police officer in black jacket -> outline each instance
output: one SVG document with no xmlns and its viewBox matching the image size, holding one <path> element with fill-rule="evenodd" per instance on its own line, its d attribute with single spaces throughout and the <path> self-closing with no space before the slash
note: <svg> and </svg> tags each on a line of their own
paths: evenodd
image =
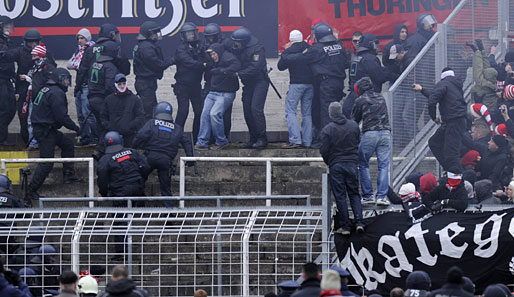
<svg viewBox="0 0 514 297">
<path fill-rule="evenodd" d="M 244 117 L 249 130 L 250 138 L 249 142 L 243 145 L 242 148 L 248 148 L 263 149 L 267 147 L 268 140 L 266 134 L 266 120 L 264 112 L 265 103 L 269 86 L 269 79 L 267 75 L 267 66 L 264 47 L 257 38 L 253 36 L 247 28 L 243 27 L 235 30 L 231 37 L 233 44 L 232 51 L 241 62 L 241 69 L 238 74 L 244 86 L 242 96 Z"/>
<path fill-rule="evenodd" d="M 133 51 L 134 63 L 134 72 L 136 76 L 135 87 L 138 95 L 142 100 L 146 119 L 151 119 L 154 107 L 157 103 L 156 93 L 157 87 L 157 80 L 162 79 L 164 70 L 172 65 L 172 61 L 163 57 L 162 51 L 161 47 L 157 45 L 157 41 L 162 39 L 161 27 L 155 21 L 147 21 L 140 26 L 140 33 L 137 38 L 138 42 Z"/>
<path fill-rule="evenodd" d="M 348 60 L 346 55 L 346 51 L 342 45 L 334 35 L 331 27 L 325 23 L 319 23 L 313 27 L 316 42 L 309 48 L 304 50 L 303 54 L 308 60 L 311 65 L 316 80 L 320 81 L 320 128 L 323 129 L 330 121 L 328 110 L 330 103 L 334 102 L 338 102 L 344 97 L 344 81 L 346 77 L 346 70 L 348 67 Z M 287 59 L 296 62 L 300 62 L 301 54 L 293 54 Z"/>
<path fill-rule="evenodd" d="M 157 168 L 161 193 L 162 196 L 172 196 L 171 187 L 171 166 L 174 159 L 178 152 L 179 144 L 183 147 L 187 156 L 193 156 L 192 144 L 189 136 L 184 135 L 183 127 L 173 122 L 172 113 L 172 106 L 167 102 L 160 102 L 155 106 L 153 119 L 149 120 L 139 131 L 134 139 L 133 146 L 136 149 L 144 149 L 149 165 L 149 173 Z M 172 201 L 164 201 L 165 207 L 171 207 L 175 206 Z M 193 165 L 195 162 L 188 162 L 187 165 Z"/>
<path fill-rule="evenodd" d="M 9 192 L 10 190 L 11 180 L 5 175 L 0 175 L 0 208 L 21 208 L 24 206 L 23 205 L 19 198 L 13 195 Z"/>
<path fill-rule="evenodd" d="M 186 22 L 180 30 L 180 34 L 182 42 L 175 52 L 175 62 L 177 69 L 175 76 L 176 83 L 173 86 L 178 103 L 178 109 L 175 121 L 179 125 L 184 127 L 189 111 L 189 102 L 191 102 L 194 114 L 193 127 L 193 139 L 197 138 L 199 130 L 201 113 L 203 108 L 203 102 L 201 93 L 202 89 L 201 84 L 206 62 L 205 46 L 200 42 L 198 34 L 198 28 L 194 23 Z"/>
<path fill-rule="evenodd" d="M 428 97 L 428 111 L 432 120 L 438 124 L 442 124 L 435 133 L 429 140 L 429 146 L 432 152 L 444 169 L 450 173 L 458 175 L 462 174 L 462 169 L 460 159 L 461 146 L 467 126 L 467 105 L 464 99 L 463 85 L 461 80 L 457 78 L 451 68 L 447 67 L 442 70 L 441 79 L 436 85 L 432 92 L 417 84 L 414 85 L 414 90 L 421 91 L 424 96 Z M 437 117 L 436 112 L 437 105 L 439 105 L 439 110 L 441 118 Z"/>
<path fill-rule="evenodd" d="M 0 63 L 0 92 L 3 96 L 0 96 L 0 146 L 7 145 L 14 145 L 14 143 L 8 143 L 8 126 L 13 119 L 16 112 L 16 101 L 14 92 L 13 81 L 16 77 L 14 63 L 12 62 Z M 0 34 L 0 51 L 7 51 L 10 46 L 9 34 L 14 31 L 13 21 L 8 16 L 0 16 L 0 28 L 2 31 Z"/>
<path fill-rule="evenodd" d="M 432 14 L 426 13 L 422 13 L 417 17 L 416 24 L 417 26 L 416 33 L 409 36 L 405 45 L 406 50 L 408 51 L 405 57 L 405 68 L 409 65 L 428 42 L 432 37 L 435 33 L 433 28 L 437 23 L 436 19 Z"/>
<path fill-rule="evenodd" d="M 91 111 L 94 115 L 96 119 L 100 119 L 98 123 L 98 131 L 100 139 L 93 154 L 94 158 L 99 159 L 100 154 L 104 152 L 104 145 L 102 138 L 106 130 L 101 119 L 101 112 L 103 108 L 105 98 L 116 91 L 115 81 L 115 77 L 119 72 L 119 70 L 114 63 L 115 58 L 117 54 L 117 44 L 112 41 L 105 42 L 100 55 L 92 65 L 88 73 L 88 98 L 90 105 Z"/>
<path fill-rule="evenodd" d="M 113 62 L 119 70 L 119 72 L 125 75 L 130 74 L 130 64 L 127 58 L 122 57 L 120 49 L 121 37 L 119 30 L 113 24 L 107 23 L 100 26 L 99 33 L 98 32 L 99 37 L 96 41 L 95 45 L 87 48 L 84 53 L 77 73 L 74 94 L 77 94 L 81 89 L 83 84 L 88 82 L 89 78 L 89 71 L 94 62 L 99 58 L 107 43 L 111 42 L 115 42 L 116 46 L 116 54 L 114 57 Z"/>
<path fill-rule="evenodd" d="M 3 62 L 17 62 L 17 68 L 15 86 L 15 93 L 18 97 L 16 106 L 20 123 L 20 135 L 25 143 L 29 142 L 28 126 L 26 113 L 22 112 L 24 104 L 26 101 L 29 84 L 26 80 L 22 80 L 20 76 L 28 73 L 32 68 L 34 64 L 31 53 L 32 49 L 41 43 L 41 36 L 39 31 L 35 29 L 28 29 L 24 35 L 24 41 L 21 46 L 2 53 L 0 60 Z M 56 65 L 51 53 L 47 52 L 47 58 L 52 64 Z"/>
<path fill-rule="evenodd" d="M 106 131 L 116 131 L 123 136 L 124 144 L 125 147 L 131 147 L 135 135 L 144 123 L 145 117 L 142 100 L 128 89 L 126 76 L 120 73 L 115 76 L 116 91 L 105 98 L 101 112 L 100 119 Z"/>
<path fill-rule="evenodd" d="M 349 74 L 350 78 L 350 88 L 351 92 L 345 100 L 343 107 L 343 109 L 345 116 L 350 117 L 356 99 L 358 95 L 355 91 L 354 87 L 357 81 L 366 76 L 370 78 L 374 87 L 374 92 L 381 93 L 382 91 L 382 84 L 394 77 L 382 65 L 377 56 L 377 52 L 379 49 L 378 39 L 372 34 L 364 34 L 361 38 L 357 52 L 357 55 L 352 56 Z"/>
<path fill-rule="evenodd" d="M 68 158 L 74 157 L 74 145 L 72 140 L 64 136 L 64 134 L 58 130 L 63 126 L 76 132 L 80 130 L 79 128 L 68 115 L 66 92 L 71 85 L 71 75 L 65 68 L 57 68 L 51 74 L 46 86 L 36 95 L 31 116 L 34 136 L 39 143 L 40 151 L 40 158 L 54 158 L 55 146 L 61 147 L 61 158 Z M 36 199 L 39 197 L 36 192 L 41 186 L 53 167 L 53 163 L 39 163 L 39 164 L 28 187 L 25 202 L 27 205 L 31 205 L 31 199 Z M 63 180 L 65 184 L 81 180 L 75 176 L 73 163 L 63 163 Z"/>
</svg>

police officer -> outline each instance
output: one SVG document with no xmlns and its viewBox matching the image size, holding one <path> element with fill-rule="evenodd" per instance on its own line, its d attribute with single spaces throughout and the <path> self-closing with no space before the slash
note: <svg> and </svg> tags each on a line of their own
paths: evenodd
<svg viewBox="0 0 514 297">
<path fill-rule="evenodd" d="M 22 208 L 23 206 L 19 198 L 13 195 L 9 192 L 10 190 L 11 180 L 5 175 L 0 175 L 0 208 Z"/>
<path fill-rule="evenodd" d="M 140 33 L 137 38 L 138 42 L 133 51 L 134 63 L 134 71 L 136 76 L 135 87 L 138 94 L 142 98 L 146 119 L 151 119 L 154 106 L 157 104 L 156 94 L 157 86 L 157 80 L 162 79 L 164 70 L 172 65 L 172 61 L 164 58 L 160 46 L 157 45 L 157 41 L 162 39 L 161 27 L 155 21 L 147 21 L 140 26 Z"/>
<path fill-rule="evenodd" d="M 123 147 L 123 138 L 117 131 L 110 131 L 105 134 L 104 140 L 106 145 L 104 154 L 99 161 L 97 171 L 97 181 L 99 189 L 99 193 L 104 197 L 113 197 L 142 196 L 144 193 L 144 182 L 149 166 L 146 157 L 140 154 L 137 150 Z M 126 206 L 125 202 L 114 204 L 118 206 Z"/>
<path fill-rule="evenodd" d="M 205 39 L 207 48 L 216 43 L 220 43 L 224 46 L 226 50 L 231 50 L 232 46 L 232 40 L 224 38 L 221 28 L 217 23 L 208 23 L 204 28 L 203 34 Z M 230 133 L 231 129 L 231 121 L 232 109 L 233 105 L 231 104 L 224 113 L 223 117 L 224 127 L 224 131 L 227 138 L 229 138 Z M 202 91 L 202 97 L 204 101 L 211 88 L 211 74 L 209 70 L 204 73 L 204 81 L 205 79 L 204 87 Z M 212 61 L 208 56 L 207 61 L 208 66 L 212 65 Z M 214 138 L 212 135 L 211 142 L 214 142 Z"/>
<path fill-rule="evenodd" d="M 393 75 L 383 67 L 377 56 L 377 53 L 379 49 L 378 39 L 372 34 L 364 34 L 361 38 L 357 51 L 357 55 L 352 57 L 349 74 L 350 78 L 350 93 L 344 102 L 343 109 L 344 114 L 350 119 L 352 111 L 356 98 L 359 96 L 355 90 L 355 85 L 357 81 L 366 76 L 370 78 L 373 84 L 374 92 L 381 93 L 383 83 L 391 79 Z"/>
<path fill-rule="evenodd" d="M 16 78 L 14 62 L 5 62 L 0 64 L 0 94 L 3 94 L 0 97 L 0 146 L 9 145 L 14 145 L 14 143 L 8 143 L 8 126 L 13 119 L 16 112 L 16 102 L 12 80 Z M 0 51 L 7 51 L 10 46 L 10 41 L 9 36 L 14 30 L 13 20 L 6 16 L 0 16 L 0 28 L 2 31 L 0 34 Z"/>
<path fill-rule="evenodd" d="M 39 143 L 40 151 L 40 158 L 53 158 L 56 145 L 62 149 L 61 157 L 66 158 L 70 158 L 74 157 L 74 146 L 72 140 L 64 136 L 64 134 L 58 130 L 63 126 L 76 132 L 80 130 L 79 128 L 68 115 L 66 92 L 71 85 L 71 75 L 65 68 L 57 68 L 51 73 L 46 85 L 35 97 L 33 101 L 34 106 L 31 117 L 34 136 Z M 25 199 L 26 204 L 31 205 L 31 199 L 36 199 L 39 197 L 36 192 L 41 186 L 53 167 L 53 163 L 39 163 L 28 187 Z M 63 181 L 65 184 L 81 180 L 74 173 L 74 167 L 72 163 L 63 163 Z"/>
<path fill-rule="evenodd" d="M 293 280 L 289 281 L 285 281 L 278 284 L 279 294 L 278 293 L 277 297 L 288 297 L 292 295 L 300 286 L 296 281 L 291 281 Z"/>
<path fill-rule="evenodd" d="M 59 288 L 59 282 L 58 278 L 61 273 L 60 267 L 57 261 L 58 254 L 56 249 L 53 245 L 49 244 L 43 244 L 39 249 L 36 255 L 30 259 L 31 268 L 36 272 L 36 274 L 40 280 L 38 283 L 42 284 L 42 288 L 47 292 L 58 292 Z"/>
<path fill-rule="evenodd" d="M 153 119 L 149 120 L 139 131 L 134 139 L 133 146 L 136 149 L 144 149 L 150 166 L 149 171 L 158 170 L 159 183 L 162 196 L 172 196 L 171 187 L 171 166 L 174 159 L 178 152 L 179 144 L 183 147 L 187 156 L 193 156 L 192 144 L 190 138 L 184 134 L 183 127 L 173 122 L 172 113 L 172 106 L 167 102 L 160 102 L 155 106 Z M 174 203 L 166 200 L 163 204 L 167 207 L 173 207 Z M 189 166 L 195 164 L 187 162 Z"/>
<path fill-rule="evenodd" d="M 128 89 L 126 76 L 120 73 L 115 76 L 115 82 L 116 91 L 105 98 L 103 107 L 101 113 L 101 120 L 104 126 L 107 131 L 118 131 L 123 137 L 125 147 L 132 147 L 132 142 L 136 133 L 144 123 L 144 113 L 143 104 L 138 96 L 134 94 Z"/>
<path fill-rule="evenodd" d="M 120 52 L 121 36 L 117 27 L 109 23 L 107 23 L 100 26 L 99 33 L 98 32 L 99 37 L 94 46 L 91 46 L 86 49 L 83 55 L 76 78 L 76 84 L 74 92 L 75 96 L 82 89 L 83 84 L 87 84 L 89 78 L 88 73 L 93 63 L 96 62 L 104 48 L 106 43 L 115 42 L 116 46 L 116 55 L 113 62 L 119 70 L 122 73 L 126 75 L 130 74 L 130 64 L 127 58 L 122 57 Z"/>
<path fill-rule="evenodd" d="M 101 53 L 94 63 L 92 64 L 88 74 L 88 90 L 89 88 L 88 98 L 90 105 L 91 111 L 94 115 L 96 119 L 101 119 L 98 123 L 98 130 L 100 137 L 100 139 L 92 156 L 98 160 L 104 149 L 104 145 L 102 138 L 106 131 L 104 126 L 107 123 L 102 123 L 101 116 L 101 112 L 104 105 L 104 98 L 116 91 L 115 82 L 115 77 L 119 72 L 119 70 L 115 64 L 114 61 L 117 55 L 118 45 L 112 41 L 105 42 Z"/>
<path fill-rule="evenodd" d="M 434 27 L 437 23 L 436 19 L 432 14 L 426 13 L 422 13 L 417 17 L 416 24 L 417 28 L 416 33 L 409 36 L 406 42 L 405 48 L 407 51 L 405 58 L 405 67 L 407 67 L 414 59 L 417 55 L 428 42 L 435 33 L 434 31 Z"/>
<path fill-rule="evenodd" d="M 267 147 L 266 122 L 264 111 L 264 107 L 269 86 L 269 79 L 267 75 L 267 65 L 265 55 L 265 50 L 263 46 L 256 37 L 252 36 L 251 32 L 247 28 L 243 27 L 235 30 L 232 34 L 231 38 L 233 42 L 232 51 L 241 62 L 241 69 L 238 74 L 244 86 L 242 96 L 244 117 L 249 130 L 250 138 L 249 142 L 243 145 L 241 148 L 246 148 L 263 149 Z"/>
<path fill-rule="evenodd" d="M 186 22 L 180 30 L 180 35 L 183 42 L 178 47 L 175 54 L 175 61 L 177 68 L 175 76 L 176 83 L 173 87 L 178 103 L 178 109 L 176 117 L 176 123 L 181 126 L 184 127 L 189 111 L 189 102 L 191 102 L 194 114 L 193 127 L 193 138 L 196 139 L 198 135 L 200 123 L 200 119 L 203 107 L 203 102 L 201 94 L 202 89 L 201 86 L 202 76 L 205 70 L 206 56 L 205 51 L 205 47 L 200 41 L 198 35 L 198 28 L 194 23 Z"/>
<path fill-rule="evenodd" d="M 309 48 L 300 53 L 289 55 L 287 59 L 293 62 L 300 61 L 305 57 L 311 65 L 315 77 L 320 83 L 320 126 L 322 130 L 330 121 L 328 110 L 330 103 L 339 101 L 343 98 L 344 92 L 344 81 L 346 77 L 346 68 L 348 68 L 348 60 L 346 55 L 346 51 L 334 35 L 331 27 L 325 23 L 319 23 L 314 26 L 314 33 L 316 42 Z"/>
<path fill-rule="evenodd" d="M 27 74 L 32 68 L 34 64 L 31 53 L 34 47 L 35 47 L 41 43 L 41 37 L 40 32 L 36 29 L 28 29 L 24 35 L 24 41 L 22 46 L 3 52 L 0 59 L 3 62 L 17 62 L 17 73 L 15 85 L 15 93 L 18 97 L 16 106 L 20 123 L 20 135 L 26 144 L 29 140 L 28 126 L 27 119 L 27 113 L 23 111 L 24 103 L 26 103 L 27 94 L 29 85 L 30 85 L 28 81 L 21 79 L 21 75 Z M 50 63 L 56 66 L 55 62 L 51 54 L 47 51 L 47 57 Z"/>
</svg>

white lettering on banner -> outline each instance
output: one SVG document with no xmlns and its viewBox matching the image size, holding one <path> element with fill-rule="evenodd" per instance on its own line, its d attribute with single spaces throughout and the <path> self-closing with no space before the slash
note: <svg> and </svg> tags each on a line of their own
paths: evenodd
<svg viewBox="0 0 514 297">
<path fill-rule="evenodd" d="M 435 233 L 439 235 L 441 246 L 441 250 L 440 254 L 445 255 L 449 257 L 460 259 L 462 255 L 468 246 L 468 243 L 465 243 L 461 246 L 457 246 L 451 241 L 466 229 L 460 226 L 456 222 L 448 225 L 444 228 Z M 453 232 L 453 235 L 450 236 L 449 230 Z"/>
<path fill-rule="evenodd" d="M 103 0 L 93 0 L 93 18 L 104 18 L 108 17 L 107 9 L 108 8 L 104 6 L 104 1 L 107 5 L 107 2 Z"/>
<path fill-rule="evenodd" d="M 484 258 L 488 258 L 492 256 L 496 253 L 498 246 L 498 240 L 502 219 L 505 214 L 503 214 L 500 216 L 493 214 L 488 220 L 483 223 L 476 226 L 474 234 L 474 241 L 478 246 L 474 251 L 474 255 Z M 482 239 L 483 228 L 490 222 L 493 222 L 493 226 L 492 228 L 490 237 L 486 239 Z"/>
<path fill-rule="evenodd" d="M 382 236 L 379 241 L 378 246 L 378 252 L 386 259 L 385 266 L 386 271 L 393 277 L 401 277 L 400 273 L 403 270 L 410 272 L 414 271 L 413 270 L 413 265 L 409 263 L 401 244 L 399 237 L 399 231 L 397 231 L 394 236 L 386 235 Z M 394 255 L 392 256 L 387 254 L 383 249 L 384 245 L 388 245 L 393 249 Z M 391 263 L 394 261 L 398 261 L 399 265 L 398 267 L 394 267 Z"/>
<path fill-rule="evenodd" d="M 54 16 L 58 13 L 58 10 L 60 13 L 60 1 L 58 0 L 44 0 L 50 5 L 47 10 L 43 11 L 39 9 L 34 5 L 33 6 L 33 16 L 40 19 L 48 19 Z"/>
<path fill-rule="evenodd" d="M 132 3 L 134 2 L 134 4 L 136 0 L 126 0 L 122 0 L 122 13 L 121 17 L 124 18 L 134 18 L 134 6 Z"/>
<path fill-rule="evenodd" d="M 163 15 L 163 8 L 160 8 L 155 5 L 157 5 L 156 0 L 145 0 L 145 10 L 146 16 L 148 16 L 150 18 L 156 18 Z"/>
<path fill-rule="evenodd" d="M 83 8 L 82 5 L 82 1 L 84 0 L 69 0 L 68 3 L 68 12 L 71 18 L 76 19 L 83 17 L 87 14 L 89 9 Z"/>
<path fill-rule="evenodd" d="M 363 273 L 366 280 L 364 285 L 366 289 L 371 290 L 378 288 L 378 282 L 384 283 L 386 278 L 386 272 L 379 273 L 373 270 L 373 258 L 371 254 L 368 249 L 363 247 L 357 254 L 352 244 L 351 250 L 352 248 L 352 255 L 355 259 L 359 268 Z"/>
<path fill-rule="evenodd" d="M 20 1 L 14 1 L 14 7 L 9 7 L 11 6 L 7 4 L 7 1 L 0 1 L 0 15 L 8 16 L 12 19 L 22 16 L 26 13 L 28 8 L 29 2 L 28 0 L 22 0 Z M 12 5 L 13 3 L 12 1 L 8 2 Z"/>
<path fill-rule="evenodd" d="M 192 7 L 194 12 L 200 17 L 205 18 L 209 18 L 213 17 L 217 15 L 219 10 L 219 4 L 214 5 L 209 8 L 204 7 L 204 3 L 207 1 L 201 0 L 191 0 Z"/>
<path fill-rule="evenodd" d="M 422 230 L 421 223 L 415 224 L 405 232 L 405 238 L 407 239 L 414 238 L 419 251 L 420 251 L 420 255 L 416 259 L 421 262 L 429 266 L 433 266 L 436 264 L 438 257 L 437 255 L 432 256 L 429 251 L 426 242 L 424 238 L 424 234 L 428 233 L 428 230 Z"/>
<path fill-rule="evenodd" d="M 186 11 L 185 4 L 184 0 L 168 0 L 172 6 L 172 16 L 173 16 L 169 24 L 163 28 L 162 29 L 162 34 L 165 35 L 171 34 L 175 34 L 177 30 L 181 27 L 185 20 Z"/>
<path fill-rule="evenodd" d="M 229 0 L 229 13 L 228 17 L 245 17 L 244 10 L 245 12 L 244 5 L 244 1 L 246 0 Z"/>
<path fill-rule="evenodd" d="M 345 267 L 349 272 L 358 284 L 363 284 L 364 280 L 351 259 L 351 251 L 355 249 L 353 249 L 353 244 L 351 244 L 351 248 L 348 249 L 346 254 L 342 261 L 341 262 L 342 267 Z"/>
</svg>

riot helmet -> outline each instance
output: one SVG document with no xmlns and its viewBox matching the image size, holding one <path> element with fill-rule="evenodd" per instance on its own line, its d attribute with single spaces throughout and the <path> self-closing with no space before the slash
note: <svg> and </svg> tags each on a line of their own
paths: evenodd
<svg viewBox="0 0 514 297">
<path fill-rule="evenodd" d="M 417 18 L 417 27 L 418 29 L 422 29 L 426 31 L 432 31 L 435 24 L 436 26 L 437 22 L 433 14 L 425 13 L 421 13 Z"/>
<path fill-rule="evenodd" d="M 376 54 L 378 52 L 379 48 L 379 43 L 377 38 L 372 34 L 367 33 L 361 36 L 359 44 L 359 49 L 356 51 L 359 52 L 365 51 L 367 50 L 371 52 Z"/>
<path fill-rule="evenodd" d="M 173 114 L 173 109 L 170 103 L 166 102 L 159 102 L 154 108 L 154 118 L 159 120 L 163 120 L 171 122 L 173 121 L 172 112 Z"/>
<path fill-rule="evenodd" d="M 116 131 L 110 131 L 105 134 L 104 140 L 105 144 L 105 152 L 108 153 L 114 153 L 119 151 L 123 149 L 123 139 L 121 135 Z"/>
<path fill-rule="evenodd" d="M 180 30 L 180 34 L 181 38 L 183 41 L 191 43 L 196 42 L 199 40 L 198 35 L 198 29 L 196 25 L 194 23 L 190 22 L 189 22 L 184 23 L 184 24 Z"/>
<path fill-rule="evenodd" d="M 56 259 L 57 251 L 53 245 L 47 244 L 43 244 L 39 249 L 37 255 L 36 255 L 32 258 L 31 258 L 30 262 L 36 264 L 54 264 L 58 261 Z"/>
<path fill-rule="evenodd" d="M 335 36 L 333 35 L 333 31 L 331 27 L 327 24 L 322 22 L 315 25 L 314 30 L 315 39 L 317 42 L 324 43 L 332 42 L 337 40 Z"/>
<path fill-rule="evenodd" d="M 118 29 L 115 25 L 108 23 L 107 23 L 100 26 L 99 32 L 98 34 L 100 38 L 110 39 L 118 43 L 121 43 L 121 37 L 120 33 Z"/>
<path fill-rule="evenodd" d="M 148 21 L 143 23 L 140 27 L 140 33 L 137 38 L 139 40 L 146 40 L 144 39 L 151 40 L 154 33 L 158 36 L 152 40 L 161 40 L 162 38 L 161 28 L 156 22 L 152 21 Z"/>
<path fill-rule="evenodd" d="M 67 91 L 68 87 L 71 87 L 71 80 L 72 78 L 70 73 L 67 69 L 63 68 L 57 68 L 51 72 L 50 73 L 49 78 L 47 81 L 48 84 L 53 84 L 57 85 L 63 89 L 65 91 Z"/>
<path fill-rule="evenodd" d="M 252 36 L 250 30 L 244 27 L 242 27 L 237 29 L 232 33 L 231 38 L 233 41 L 233 49 L 240 50 L 245 48 L 250 41 Z"/>
<path fill-rule="evenodd" d="M 40 32 L 36 29 L 28 29 L 24 35 L 24 46 L 29 49 L 32 49 L 39 44 L 41 40 L 41 36 Z"/>
<path fill-rule="evenodd" d="M 0 24 L 3 36 L 7 37 L 14 32 L 14 24 L 12 20 L 7 16 L 0 16 Z"/>
<path fill-rule="evenodd" d="M 119 44 L 115 42 L 111 41 L 106 41 L 108 42 L 103 43 L 101 52 L 96 60 L 97 62 L 101 62 L 112 61 L 117 57 L 119 56 L 120 48 Z"/>
<path fill-rule="evenodd" d="M 7 192 L 9 191 L 11 183 L 11 180 L 5 175 L 0 175 L 0 193 Z"/>
<path fill-rule="evenodd" d="M 206 41 L 210 44 L 218 42 L 221 40 L 221 33 L 222 33 L 221 29 L 219 25 L 215 23 L 210 23 L 205 26 L 203 35 L 204 34 Z"/>
</svg>

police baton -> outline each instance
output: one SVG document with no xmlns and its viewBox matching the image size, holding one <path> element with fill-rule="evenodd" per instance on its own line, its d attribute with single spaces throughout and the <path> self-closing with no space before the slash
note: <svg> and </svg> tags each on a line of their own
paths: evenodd
<svg viewBox="0 0 514 297">
<path fill-rule="evenodd" d="M 269 76 L 269 73 L 271 73 L 273 69 L 274 68 L 270 68 L 267 72 L 266 74 L 268 81 L 275 92 L 279 98 L 280 99 L 282 99 L 282 97 L 278 91 L 278 90 L 274 84 L 271 80 Z"/>
<path fill-rule="evenodd" d="M 190 135 L 192 148 L 193 156 L 194 157 L 196 156 L 194 142 L 192 131 Z M 197 165 L 197 161 L 193 161 L 194 163 L 194 170 L 195 176 L 199 176 L 198 171 Z"/>
<path fill-rule="evenodd" d="M 85 125 L 89 117 L 91 116 L 92 112 L 91 110 L 90 110 L 82 122 L 78 123 L 80 124 L 80 128 L 78 134 L 77 132 L 77 137 L 81 137 L 80 136 L 82 133 Z"/>
</svg>

